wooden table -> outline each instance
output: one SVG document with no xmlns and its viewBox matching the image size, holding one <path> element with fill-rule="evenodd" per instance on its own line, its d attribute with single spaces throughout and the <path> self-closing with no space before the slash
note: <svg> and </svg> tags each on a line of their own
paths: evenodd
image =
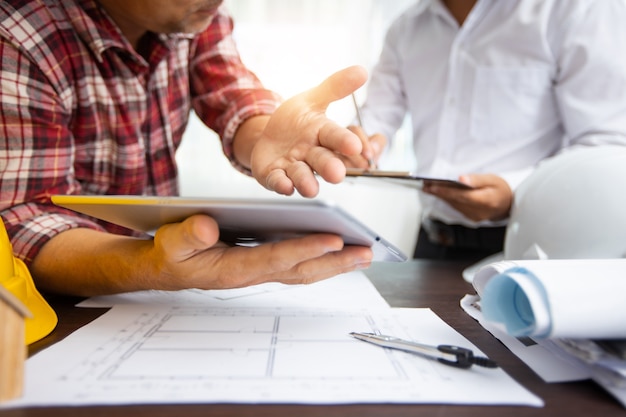
<svg viewBox="0 0 626 417">
<path fill-rule="evenodd" d="M 386 300 L 394 307 L 428 307 L 473 343 L 487 355 L 498 362 L 502 368 L 520 383 L 543 399 L 546 406 L 542 408 L 501 406 L 415 405 L 326 405 L 322 406 L 292 405 L 242 405 L 220 404 L 194 405 L 153 405 L 39 408 L 32 408 L 0 411 L 0 416 L 115 416 L 152 416 L 209 416 L 300 417 L 317 416 L 332 417 L 336 416 L 381 417 L 408 416 L 475 416 L 479 417 L 552 416 L 626 416 L 626 410 L 614 399 L 601 388 L 590 381 L 554 384 L 545 383 L 503 345 L 486 331 L 460 308 L 459 301 L 464 294 L 473 293 L 472 287 L 461 278 L 461 271 L 467 264 L 452 262 L 412 261 L 401 264 L 375 264 L 366 273 Z M 59 325 L 51 335 L 29 348 L 32 354 L 60 340 L 76 329 L 102 314 L 107 309 L 87 309 L 73 307 L 78 298 L 56 297 L 49 300 L 59 315 Z"/>
</svg>

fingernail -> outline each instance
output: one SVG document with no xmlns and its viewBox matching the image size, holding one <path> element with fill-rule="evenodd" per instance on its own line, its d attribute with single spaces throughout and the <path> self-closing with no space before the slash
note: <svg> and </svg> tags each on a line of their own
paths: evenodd
<svg viewBox="0 0 626 417">
<path fill-rule="evenodd" d="M 359 270 L 363 270 L 367 269 L 371 266 L 371 262 L 369 261 L 365 263 L 359 263 L 356 265 L 356 269 Z"/>
</svg>

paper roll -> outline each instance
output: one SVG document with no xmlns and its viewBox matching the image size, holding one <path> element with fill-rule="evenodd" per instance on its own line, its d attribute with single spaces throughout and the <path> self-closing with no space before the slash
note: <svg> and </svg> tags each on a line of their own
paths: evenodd
<svg viewBox="0 0 626 417">
<path fill-rule="evenodd" d="M 510 334 L 517 337 L 522 336 L 597 339 L 626 339 L 626 259 L 595 259 L 593 260 L 554 260 L 506 261 L 492 264 L 482 268 L 478 271 L 474 280 L 474 285 L 481 299 L 481 308 L 485 320 L 503 325 Z"/>
</svg>

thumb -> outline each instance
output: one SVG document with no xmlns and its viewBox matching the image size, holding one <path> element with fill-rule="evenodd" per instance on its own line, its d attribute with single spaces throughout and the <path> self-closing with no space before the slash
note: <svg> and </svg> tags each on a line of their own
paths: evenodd
<svg viewBox="0 0 626 417">
<path fill-rule="evenodd" d="M 474 174 L 464 174 L 459 177 L 459 181 L 466 184 L 470 186 L 474 189 L 489 188 L 508 188 L 508 183 L 501 177 L 495 174 L 485 173 L 487 174 L 480 174 L 476 173 Z"/>
<path fill-rule="evenodd" d="M 325 110 L 329 104 L 345 97 L 351 94 L 365 83 L 368 77 L 367 72 L 363 67 L 354 65 L 341 70 L 331 75 L 320 84 L 307 92 L 307 96 L 313 106 Z"/>
<path fill-rule="evenodd" d="M 481 184 L 481 180 L 480 179 L 477 175 L 473 174 L 464 174 L 459 176 L 458 181 L 471 187 L 476 188 L 480 188 Z"/>
<path fill-rule="evenodd" d="M 219 236 L 219 228 L 217 222 L 210 216 L 200 214 L 191 216 L 180 223 L 174 223 L 165 225 L 159 228 L 155 236 L 155 245 L 161 246 L 166 254 L 181 261 L 189 258 L 196 254 L 213 246 L 218 242 Z"/>
</svg>

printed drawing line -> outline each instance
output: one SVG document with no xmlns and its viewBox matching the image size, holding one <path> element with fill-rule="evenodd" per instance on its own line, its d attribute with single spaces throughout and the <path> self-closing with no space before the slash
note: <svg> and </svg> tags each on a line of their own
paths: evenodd
<svg viewBox="0 0 626 417">
<path fill-rule="evenodd" d="M 280 321 L 277 317 L 274 322 L 272 339 L 271 340 L 271 352 L 268 358 L 267 366 L 265 375 L 267 378 L 271 378 L 276 358 L 276 346 L 278 341 L 276 335 L 278 332 L 280 327 L 279 325 Z"/>
<path fill-rule="evenodd" d="M 96 379 L 100 381 L 193 380 L 210 380 L 229 379 L 258 380 L 269 379 L 352 380 L 366 376 L 376 379 L 407 379 L 406 375 L 396 353 L 382 349 L 373 349 L 357 344 L 347 334 L 355 328 L 367 331 L 377 331 L 379 326 L 370 315 L 351 312 L 267 309 L 180 307 L 173 307 L 165 314 L 143 315 L 127 325 L 103 346 L 97 349 L 63 378 Z M 386 358 L 387 366 L 374 369 L 367 366 L 368 361 Z M 365 356 L 354 355 L 355 349 Z"/>
</svg>

